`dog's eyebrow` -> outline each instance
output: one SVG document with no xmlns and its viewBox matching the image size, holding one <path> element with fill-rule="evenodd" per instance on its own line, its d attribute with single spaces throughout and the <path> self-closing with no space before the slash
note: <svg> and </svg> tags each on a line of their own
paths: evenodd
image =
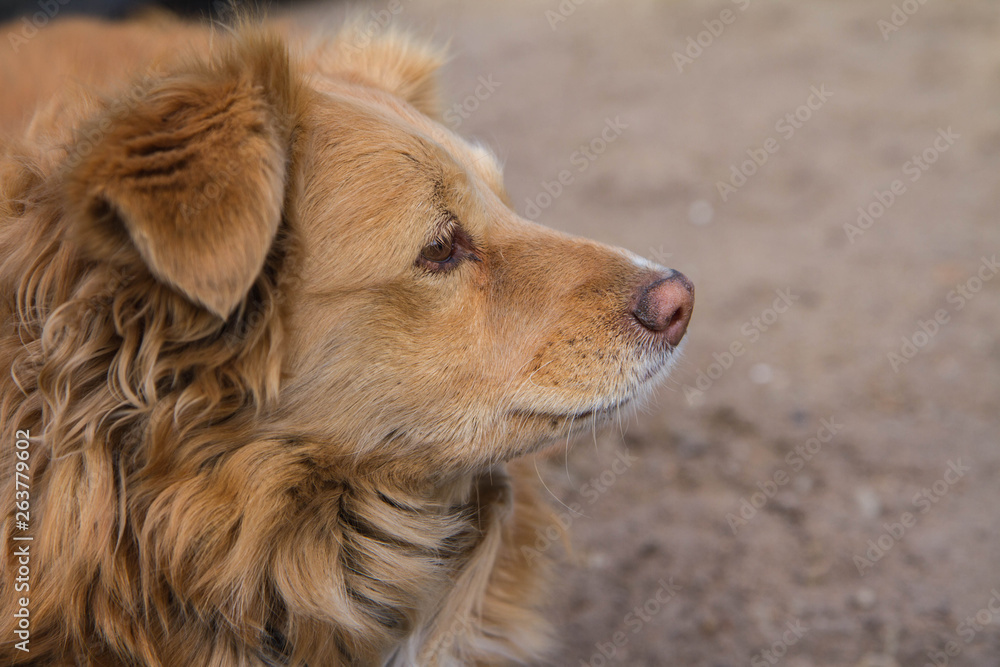
<svg viewBox="0 0 1000 667">
<path fill-rule="evenodd" d="M 421 159 L 405 149 L 399 149 L 391 151 L 414 163 L 419 171 L 427 175 L 431 180 L 435 199 L 443 201 L 444 184 L 444 176 L 439 165 Z"/>
<path fill-rule="evenodd" d="M 434 207 L 438 214 L 437 218 L 434 225 L 429 231 L 427 238 L 427 242 L 432 242 L 447 236 L 451 233 L 454 228 L 461 225 L 456 215 L 448 208 L 443 200 L 435 197 Z"/>
</svg>

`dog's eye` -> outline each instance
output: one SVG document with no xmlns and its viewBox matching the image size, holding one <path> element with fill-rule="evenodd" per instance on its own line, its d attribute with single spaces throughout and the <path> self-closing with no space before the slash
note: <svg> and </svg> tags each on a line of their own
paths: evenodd
<svg viewBox="0 0 1000 667">
<path fill-rule="evenodd" d="M 417 266 L 427 271 L 438 273 L 448 272 L 456 268 L 466 260 L 480 262 L 475 244 L 458 223 L 453 218 L 448 225 L 439 233 L 435 240 L 422 248 L 416 262 Z"/>
<path fill-rule="evenodd" d="M 440 238 L 423 248 L 420 254 L 420 258 L 424 261 L 434 264 L 440 264 L 448 261 L 452 256 L 454 252 L 454 243 L 452 238 Z"/>
</svg>

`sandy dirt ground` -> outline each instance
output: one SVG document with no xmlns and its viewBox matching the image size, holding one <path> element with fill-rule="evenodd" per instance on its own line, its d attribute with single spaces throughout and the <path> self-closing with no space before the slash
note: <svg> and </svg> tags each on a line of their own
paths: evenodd
<svg viewBox="0 0 1000 667">
<path fill-rule="evenodd" d="M 538 469 L 571 526 L 572 550 L 552 604 L 564 645 L 553 665 L 863 666 L 1000 665 L 1000 417 L 1000 224 L 1000 6 L 990 0 L 905 2 L 885 0 L 600 3 L 596 0 L 476 3 L 399 1 L 362 5 L 370 18 L 409 27 L 451 42 L 452 60 L 444 74 L 452 127 L 493 147 L 505 161 L 507 184 L 519 211 L 557 228 L 623 246 L 685 272 L 697 286 L 697 304 L 683 359 L 672 378 L 646 410 L 591 438 L 560 444 Z M 344 6 L 300 5 L 294 15 L 312 25 L 338 22 Z M 539 549 L 562 549 L 541 534 Z"/>
</svg>

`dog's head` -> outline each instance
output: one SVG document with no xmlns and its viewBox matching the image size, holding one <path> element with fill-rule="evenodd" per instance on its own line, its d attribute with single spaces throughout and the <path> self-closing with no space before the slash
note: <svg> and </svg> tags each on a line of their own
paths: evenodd
<svg viewBox="0 0 1000 667">
<path fill-rule="evenodd" d="M 72 152 L 66 166 L 66 207 L 75 219 L 77 241 L 88 256 L 141 269 L 219 329 L 210 333 L 230 347 L 270 344 L 280 356 L 280 379 L 259 419 L 263 427 L 332 443 L 336 454 L 384 462 L 408 459 L 424 471 L 471 470 L 523 454 L 550 440 L 586 428 L 636 401 L 667 373 L 691 316 L 694 290 L 686 277 L 622 250 L 558 233 L 522 219 L 511 208 L 496 159 L 487 150 L 459 138 L 435 120 L 437 53 L 394 34 L 361 45 L 350 34 L 311 55 L 290 60 L 281 41 L 249 31 L 233 39 L 211 63 L 188 62 L 143 83 L 127 100 L 111 105 L 80 132 L 89 141 L 87 150 Z M 253 338 L 246 320 L 267 317 L 281 335 Z M 196 381 L 197 364 L 182 381 Z"/>
</svg>

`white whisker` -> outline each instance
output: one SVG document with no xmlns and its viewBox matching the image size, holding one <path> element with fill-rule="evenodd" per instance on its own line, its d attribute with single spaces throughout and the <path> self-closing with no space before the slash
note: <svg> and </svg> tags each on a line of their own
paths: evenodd
<svg viewBox="0 0 1000 667">
<path fill-rule="evenodd" d="M 537 466 L 537 458 L 533 459 L 533 464 L 538 478 L 542 485 L 552 498 L 556 500 L 561 505 L 571 512 L 579 516 L 586 517 L 587 515 L 574 509 L 567 505 L 552 492 L 542 478 Z"/>
</svg>

